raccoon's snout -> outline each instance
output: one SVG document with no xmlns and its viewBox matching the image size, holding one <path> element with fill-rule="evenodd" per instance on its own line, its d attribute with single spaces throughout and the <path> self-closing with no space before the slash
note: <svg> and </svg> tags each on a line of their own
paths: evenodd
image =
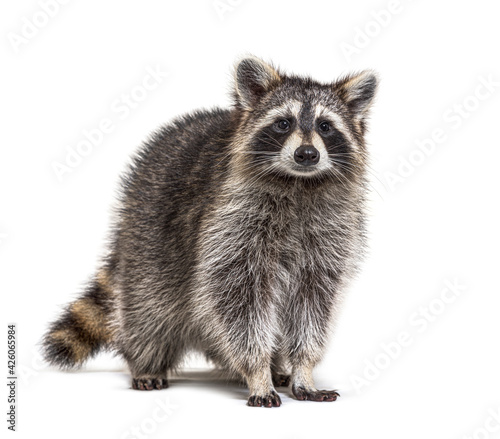
<svg viewBox="0 0 500 439">
<path fill-rule="evenodd" d="M 320 157 L 320 153 L 314 146 L 310 145 L 303 145 L 296 149 L 294 153 L 295 162 L 303 166 L 309 166 L 316 165 L 319 161 Z"/>
</svg>

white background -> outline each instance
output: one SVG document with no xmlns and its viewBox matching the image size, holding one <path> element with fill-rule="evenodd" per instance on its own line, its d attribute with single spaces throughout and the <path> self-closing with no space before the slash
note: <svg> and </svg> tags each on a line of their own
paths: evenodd
<svg viewBox="0 0 500 439">
<path fill-rule="evenodd" d="M 18 324 L 18 436 L 23 438 L 240 437 L 437 438 L 500 437 L 491 414 L 500 412 L 499 298 L 499 169 L 500 36 L 497 1 L 400 1 L 395 13 L 380 13 L 390 2 L 222 0 L 230 8 L 217 10 L 213 1 L 73 1 L 69 1 L 22 43 L 12 43 L 35 18 L 44 23 L 38 1 L 5 2 L 0 15 L 1 39 L 0 221 L 1 313 L 5 341 L 7 321 Z M 41 366 L 35 347 L 50 320 L 72 299 L 93 271 L 102 250 L 118 180 L 125 163 L 150 132 L 176 115 L 201 107 L 229 106 L 231 68 L 236 58 L 251 52 L 288 70 L 328 82 L 349 71 L 371 68 L 379 72 L 381 83 L 368 137 L 372 158 L 373 192 L 369 215 L 371 252 L 357 281 L 351 286 L 327 355 L 315 372 L 319 388 L 337 387 L 342 396 L 336 403 L 299 402 L 282 391 L 283 406 L 277 410 L 247 408 L 245 388 L 200 371 L 188 371 L 165 391 L 141 392 L 130 390 L 129 376 L 121 360 L 103 355 L 78 373 L 64 373 Z M 65 163 L 67 152 L 84 139 L 83 131 L 97 128 L 103 119 L 110 119 L 115 129 L 59 181 L 53 162 Z M 170 74 L 128 114 L 117 111 L 116 100 L 142 83 L 149 66 Z M 448 281 L 464 286 L 459 298 L 439 299 Z M 416 142 L 435 136 L 439 140 L 434 149 L 426 142 L 428 154 L 420 153 Z M 496 80 L 490 91 L 480 85 L 482 80 Z M 402 348 L 395 345 L 405 333 L 408 341 Z M 6 386 L 2 385 L 2 401 L 6 408 Z M 432 310 L 427 318 L 421 316 L 422 307 Z M 383 344 L 392 348 L 392 359 L 385 352 Z"/>
</svg>

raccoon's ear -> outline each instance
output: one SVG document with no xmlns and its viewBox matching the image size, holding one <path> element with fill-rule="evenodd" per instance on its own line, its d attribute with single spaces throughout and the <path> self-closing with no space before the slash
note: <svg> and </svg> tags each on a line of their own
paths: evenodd
<svg viewBox="0 0 500 439">
<path fill-rule="evenodd" d="M 364 71 L 358 74 L 350 75 L 334 83 L 334 90 L 337 94 L 344 102 L 359 121 L 365 118 L 372 103 L 375 95 L 378 83 L 377 75 L 372 71 Z"/>
<path fill-rule="evenodd" d="M 237 102 L 244 108 L 248 110 L 252 110 L 261 98 L 266 94 L 281 81 L 279 73 L 270 65 L 255 57 L 248 57 L 243 59 L 236 65 L 235 72 L 235 97 Z"/>
</svg>

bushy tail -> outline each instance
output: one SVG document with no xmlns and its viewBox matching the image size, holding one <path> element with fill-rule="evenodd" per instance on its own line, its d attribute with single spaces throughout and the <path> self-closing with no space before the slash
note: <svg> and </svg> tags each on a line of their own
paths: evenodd
<svg viewBox="0 0 500 439">
<path fill-rule="evenodd" d="M 80 298 L 68 305 L 60 318 L 51 324 L 48 331 L 42 339 L 42 347 L 44 358 L 49 363 L 64 368 L 78 367 L 111 343 L 113 336 L 110 324 L 110 316 L 113 304 L 113 296 L 111 287 L 105 276 L 99 275 L 97 279 L 90 284 Z"/>
</svg>

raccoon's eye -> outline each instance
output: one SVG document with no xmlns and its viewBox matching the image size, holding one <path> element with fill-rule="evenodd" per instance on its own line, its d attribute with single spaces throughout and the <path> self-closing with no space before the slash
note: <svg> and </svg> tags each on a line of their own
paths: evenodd
<svg viewBox="0 0 500 439">
<path fill-rule="evenodd" d="M 275 123 L 275 127 L 281 132 L 285 132 L 289 130 L 291 125 L 289 121 L 285 119 L 282 119 Z"/>
<path fill-rule="evenodd" d="M 324 121 L 319 124 L 319 130 L 326 133 L 326 132 L 330 131 L 331 127 L 329 122 Z"/>
</svg>

